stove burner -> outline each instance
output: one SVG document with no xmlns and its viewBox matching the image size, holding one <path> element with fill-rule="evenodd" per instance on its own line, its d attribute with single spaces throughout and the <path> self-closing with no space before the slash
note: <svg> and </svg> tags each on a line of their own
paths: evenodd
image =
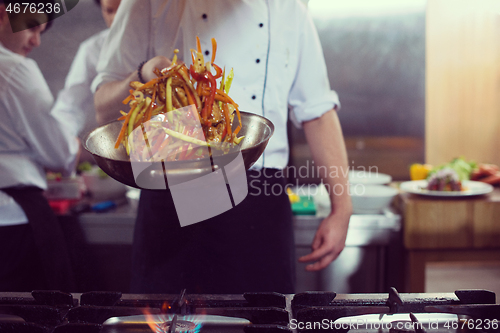
<svg viewBox="0 0 500 333">
<path fill-rule="evenodd" d="M 176 332 L 189 333 L 195 332 L 199 325 L 197 325 L 194 323 L 190 321 L 182 320 L 177 320 L 177 317 L 174 317 L 172 321 L 168 321 L 160 324 L 158 324 L 158 329 L 159 327 L 161 333 L 172 333 Z"/>
</svg>

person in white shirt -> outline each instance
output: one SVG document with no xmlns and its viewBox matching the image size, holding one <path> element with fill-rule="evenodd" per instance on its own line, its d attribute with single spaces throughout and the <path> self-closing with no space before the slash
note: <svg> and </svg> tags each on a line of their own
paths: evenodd
<svg viewBox="0 0 500 333">
<path fill-rule="evenodd" d="M 41 34 L 51 22 L 47 14 L 26 12 L 8 15 L 3 0 L 0 4 L 0 115 L 2 119 L 0 126 L 0 291 L 29 291 L 39 288 L 57 289 L 70 291 L 75 283 L 63 234 L 55 216 L 42 193 L 47 187 L 45 170 L 48 169 L 68 174 L 74 169 L 79 144 L 77 138 L 68 132 L 61 121 L 50 112 L 53 104 L 53 97 L 35 61 L 26 57 L 32 49 L 41 44 Z M 14 33 L 11 24 L 21 31 Z"/>
<path fill-rule="evenodd" d="M 96 68 L 101 48 L 109 32 L 108 28 L 92 36 L 81 43 L 66 77 L 64 88 L 59 92 L 52 112 L 61 118 L 68 119 L 67 124 L 74 124 L 75 128 L 70 129 L 79 136 L 82 137 L 97 126 L 96 115 L 93 99 L 93 93 L 90 88 L 93 80 L 97 74 Z M 103 18 L 107 27 L 110 27 L 121 0 L 95 0 L 100 7 Z M 84 156 L 80 156 L 80 160 L 85 159 Z"/>
<path fill-rule="evenodd" d="M 287 166 L 289 152 L 286 128 L 289 107 L 294 118 L 304 129 L 317 166 L 347 171 L 347 157 L 341 129 L 336 112 L 339 106 L 337 94 L 329 88 L 324 58 L 316 31 L 305 6 L 298 0 L 123 0 L 100 56 L 97 79 L 93 82 L 98 120 L 104 122 L 118 118 L 122 100 L 128 95 L 130 81 L 147 81 L 155 77 L 152 69 L 168 67 L 175 48 L 180 50 L 178 58 L 190 64 L 190 49 L 195 48 L 196 36 L 200 37 L 202 47 L 207 58 L 211 55 L 211 38 L 216 38 L 218 46 L 216 64 L 235 69 L 231 95 L 241 109 L 264 116 L 275 124 L 275 132 L 262 156 L 246 174 L 252 188 L 244 201 L 229 211 L 205 221 L 181 228 L 169 192 L 142 190 L 135 232 L 131 292 L 154 292 L 177 293 L 184 288 L 193 293 L 237 293 L 256 291 L 294 292 L 295 259 L 291 207 L 285 191 L 286 181 L 280 172 Z M 313 271 L 323 269 L 338 256 L 344 247 L 352 207 L 347 191 L 348 181 L 342 172 L 335 176 L 324 175 L 324 181 L 339 194 L 331 196 L 333 211 L 320 225 L 312 245 L 312 252 L 298 260 L 309 263 L 307 269 Z M 283 189 L 276 194 L 265 192 L 265 187 Z"/>
</svg>

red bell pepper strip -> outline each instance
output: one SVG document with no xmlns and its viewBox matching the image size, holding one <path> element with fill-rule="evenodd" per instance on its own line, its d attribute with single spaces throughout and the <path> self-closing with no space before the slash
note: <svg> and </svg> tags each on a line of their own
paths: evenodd
<svg viewBox="0 0 500 333">
<path fill-rule="evenodd" d="M 223 71 L 218 65 L 214 64 L 211 65 L 215 68 L 216 72 L 215 76 L 214 74 L 215 79 L 221 78 L 222 76 Z"/>
</svg>

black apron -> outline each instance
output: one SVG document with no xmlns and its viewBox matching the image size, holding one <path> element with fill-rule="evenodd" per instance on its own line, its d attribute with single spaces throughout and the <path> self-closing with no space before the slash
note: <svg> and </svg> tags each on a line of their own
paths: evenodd
<svg viewBox="0 0 500 333">
<path fill-rule="evenodd" d="M 25 255 L 20 259 L 26 261 L 18 263 L 23 269 L 17 273 L 19 274 L 31 276 L 33 285 L 32 289 L 47 289 L 71 292 L 75 290 L 75 280 L 67 247 L 65 238 L 62 230 L 57 218 L 43 195 L 43 189 L 31 186 L 29 187 L 14 187 L 1 189 L 6 193 L 12 197 L 21 207 L 24 211 L 29 221 L 29 228 L 18 226 L 14 226 L 8 230 L 19 230 L 16 234 L 23 238 L 24 246 L 34 249 L 27 256 Z M 19 240 L 16 244 L 12 244 L 13 247 L 19 246 Z M 24 253 L 25 251 L 18 250 Z M 13 250 L 13 255 L 16 255 Z"/>
<path fill-rule="evenodd" d="M 177 294 L 184 288 L 189 293 L 218 293 L 237 294 L 254 291 L 272 291 L 284 293 L 293 293 L 295 281 L 295 253 L 292 214 L 289 200 L 285 190 L 285 177 L 280 177 L 281 172 L 267 169 L 266 173 L 253 171 L 246 173 L 249 184 L 249 194 L 239 205 L 220 215 L 192 225 L 180 227 L 170 191 L 158 191 L 142 190 L 140 199 L 134 237 L 131 293 L 166 293 Z M 197 209 L 194 201 L 192 209 Z"/>
</svg>

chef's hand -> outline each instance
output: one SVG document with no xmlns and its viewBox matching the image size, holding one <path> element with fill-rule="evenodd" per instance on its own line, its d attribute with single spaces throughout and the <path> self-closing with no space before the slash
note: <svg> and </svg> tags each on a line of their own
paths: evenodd
<svg viewBox="0 0 500 333">
<path fill-rule="evenodd" d="M 129 95 L 130 86 L 130 82 L 139 80 L 140 78 L 137 70 L 133 70 L 125 79 L 121 80 L 113 81 L 101 84 L 94 95 L 94 102 L 96 110 L 96 119 L 99 124 L 103 124 L 116 119 L 116 116 L 123 107 L 122 101 Z M 161 56 L 156 56 L 145 63 L 142 67 L 141 71 L 142 79 L 146 82 L 157 77 L 153 72 L 155 68 L 163 69 L 164 68 L 170 66 L 171 62 L 168 58 Z"/>
<path fill-rule="evenodd" d="M 315 236 L 312 243 L 312 252 L 309 254 L 299 258 L 299 262 L 305 263 L 308 262 L 313 262 L 305 267 L 307 271 L 318 271 L 328 266 L 332 261 L 336 259 L 344 248 L 346 239 L 349 219 L 351 214 L 348 208 L 345 213 L 342 212 L 332 213 L 322 221 L 316 232 Z"/>
<path fill-rule="evenodd" d="M 145 63 L 142 68 L 141 72 L 144 82 L 147 82 L 155 78 L 157 78 L 156 74 L 154 74 L 154 70 L 157 68 L 161 70 L 162 69 L 170 66 L 172 62 L 171 61 L 171 60 L 166 57 L 162 56 L 155 56 L 157 57 L 152 58 Z"/>
</svg>

